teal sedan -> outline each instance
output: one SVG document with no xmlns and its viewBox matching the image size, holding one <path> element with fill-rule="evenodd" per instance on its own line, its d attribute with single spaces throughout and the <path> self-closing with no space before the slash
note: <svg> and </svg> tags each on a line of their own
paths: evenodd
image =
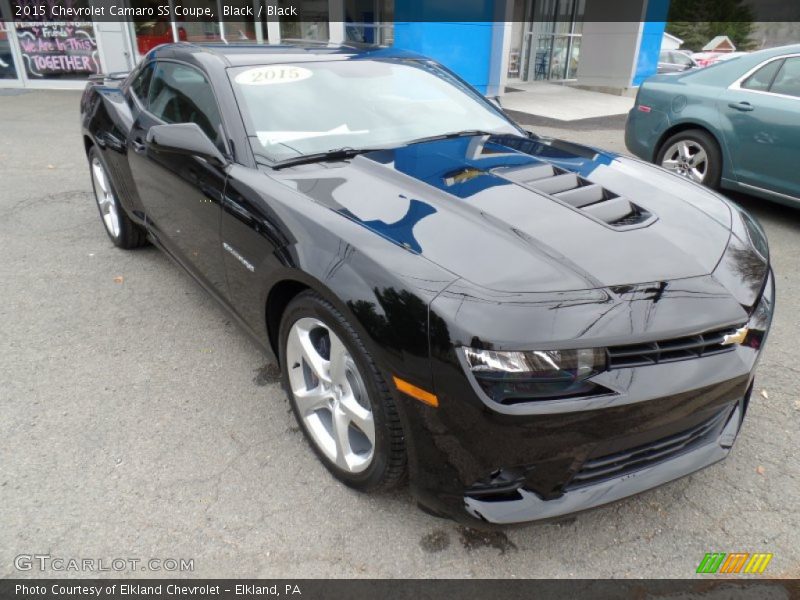
<svg viewBox="0 0 800 600">
<path fill-rule="evenodd" d="M 800 44 L 756 52 L 713 65 L 705 69 L 678 74 L 657 75 L 642 83 L 626 124 L 626 146 L 634 154 L 685 177 L 713 188 L 736 190 L 787 204 L 800 205 Z"/>
</svg>

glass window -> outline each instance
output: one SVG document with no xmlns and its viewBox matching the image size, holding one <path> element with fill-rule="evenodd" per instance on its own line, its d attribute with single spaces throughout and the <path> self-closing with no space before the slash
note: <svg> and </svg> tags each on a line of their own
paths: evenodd
<svg viewBox="0 0 800 600">
<path fill-rule="evenodd" d="M 218 42 L 222 41 L 220 23 L 216 21 L 176 21 L 177 32 L 179 41 L 185 41 L 193 43 L 201 43 Z"/>
<path fill-rule="evenodd" d="M 178 41 L 185 41 L 193 43 L 221 42 L 223 39 L 219 20 L 212 20 L 206 17 L 196 18 L 197 19 L 176 21 L 176 26 Z M 200 13 L 210 8 L 214 14 L 222 11 L 220 3 L 207 0 L 173 0 L 170 4 L 176 8 L 180 6 L 182 11 L 191 10 Z M 233 5 L 239 5 L 235 1 Z"/>
<path fill-rule="evenodd" d="M 427 136 L 477 129 L 491 132 L 519 134 L 519 130 L 482 98 L 436 66 L 425 61 L 407 60 L 360 60 L 243 67 L 229 70 L 244 115 L 254 153 L 273 161 L 345 147 L 393 147 Z"/>
<path fill-rule="evenodd" d="M 226 21 L 222 23 L 223 33 L 225 38 L 228 43 L 259 43 L 259 35 L 262 36 L 262 42 L 265 41 L 263 29 L 253 20 L 251 21 Z"/>
<path fill-rule="evenodd" d="M 139 55 L 143 56 L 152 49 L 161 44 L 170 43 L 174 42 L 172 28 L 170 22 L 166 21 L 150 20 L 152 21 L 135 21 L 129 24 L 133 30 Z M 162 0 L 135 0 L 135 3 L 128 0 L 125 5 L 134 5 L 139 8 L 148 9 L 155 15 L 159 15 L 159 5 L 164 4 Z"/>
<path fill-rule="evenodd" d="M 85 80 L 90 74 L 100 73 L 100 64 L 93 22 L 57 22 L 35 21 L 16 21 L 15 28 L 27 77 L 32 80 L 52 79 Z M 77 8 L 89 6 L 86 1 L 76 3 Z M 17 0 L 17 4 L 22 4 L 21 0 Z"/>
<path fill-rule="evenodd" d="M 800 97 L 800 57 L 792 57 L 786 59 L 775 77 L 770 90 L 771 92 Z"/>
<path fill-rule="evenodd" d="M 4 22 L 0 19 L 0 79 L 15 79 L 18 77 L 10 44 L 8 30 Z M 0 3 L 0 10 L 2 10 L 2 6 Z"/>
<path fill-rule="evenodd" d="M 143 56 L 152 49 L 159 45 L 174 42 L 171 25 L 169 22 L 159 21 L 148 21 L 146 22 L 135 22 L 132 24 L 139 54 Z"/>
<path fill-rule="evenodd" d="M 370 44 L 383 45 L 391 45 L 393 41 L 394 0 L 344 0 L 345 36 L 348 41 Z"/>
<path fill-rule="evenodd" d="M 328 41 L 329 37 L 328 23 L 329 19 L 329 13 L 328 0 L 278 0 L 277 7 L 288 12 L 293 6 L 296 10 L 297 16 L 280 16 L 280 35 L 282 40 L 299 40 Z"/>
<path fill-rule="evenodd" d="M 661 51 L 659 57 L 659 62 L 664 63 L 672 63 L 671 59 L 670 52 L 666 51 Z"/>
<path fill-rule="evenodd" d="M 224 140 L 219 112 L 211 86 L 202 73 L 193 67 L 169 62 L 158 62 L 156 66 L 149 89 L 149 112 L 167 123 L 196 123 L 223 152 L 224 150 Z"/>
<path fill-rule="evenodd" d="M 132 92 L 146 108 L 148 99 L 148 92 L 154 63 L 151 62 L 144 66 L 132 83 L 130 87 Z"/>
<path fill-rule="evenodd" d="M 781 60 L 773 60 L 759 69 L 742 82 L 741 88 L 758 91 L 767 91 L 772 81 L 782 62 Z"/>
</svg>

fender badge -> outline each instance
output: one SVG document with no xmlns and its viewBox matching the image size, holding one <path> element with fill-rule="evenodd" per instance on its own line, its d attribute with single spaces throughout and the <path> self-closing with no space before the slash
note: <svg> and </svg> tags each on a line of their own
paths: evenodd
<svg viewBox="0 0 800 600">
<path fill-rule="evenodd" d="M 749 331 L 748 327 L 744 327 L 737 329 L 735 333 L 725 335 L 722 340 L 721 345 L 743 344 L 747 336 Z"/>
</svg>

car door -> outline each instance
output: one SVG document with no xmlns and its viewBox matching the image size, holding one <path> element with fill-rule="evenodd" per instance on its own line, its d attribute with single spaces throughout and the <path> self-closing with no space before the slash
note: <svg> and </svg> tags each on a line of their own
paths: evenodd
<svg viewBox="0 0 800 600">
<path fill-rule="evenodd" d="M 157 61 L 149 88 L 146 108 L 136 118 L 128 140 L 130 168 L 147 221 L 148 228 L 166 250 L 197 276 L 202 282 L 227 297 L 227 286 L 224 266 L 221 254 L 219 233 L 222 201 L 227 175 L 225 169 L 200 157 L 155 150 L 147 141 L 147 134 L 151 126 L 174 123 L 196 123 L 217 145 L 224 154 L 228 155 L 218 106 L 212 87 L 204 74 L 192 65 L 170 61 Z"/>
<path fill-rule="evenodd" d="M 719 100 L 720 114 L 724 116 L 724 133 L 727 149 L 731 156 L 736 178 L 740 184 L 800 198 L 800 84 L 800 55 L 771 59 L 746 75 L 723 92 Z"/>
</svg>

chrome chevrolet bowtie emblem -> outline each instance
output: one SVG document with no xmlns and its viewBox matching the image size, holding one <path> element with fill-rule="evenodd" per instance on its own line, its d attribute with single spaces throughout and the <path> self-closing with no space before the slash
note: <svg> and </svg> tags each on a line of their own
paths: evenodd
<svg viewBox="0 0 800 600">
<path fill-rule="evenodd" d="M 749 331 L 748 327 L 742 327 L 737 330 L 732 334 L 728 334 L 724 336 L 721 345 L 725 345 L 742 344 L 745 340 Z"/>
</svg>

